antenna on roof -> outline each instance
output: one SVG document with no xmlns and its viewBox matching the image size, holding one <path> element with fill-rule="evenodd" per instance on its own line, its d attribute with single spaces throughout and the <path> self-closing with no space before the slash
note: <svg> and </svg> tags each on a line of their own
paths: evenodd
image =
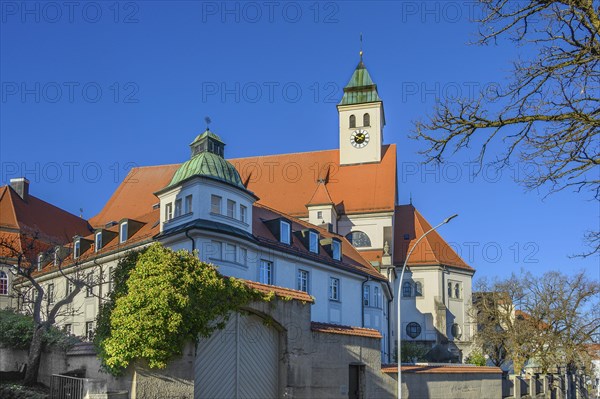
<svg viewBox="0 0 600 399">
<path fill-rule="evenodd" d="M 83 218 L 83 214 L 84 210 L 83 208 L 78 209 L 80 210 L 80 214 L 79 217 L 82 218 Z"/>
<path fill-rule="evenodd" d="M 410 197 L 409 202 L 410 200 L 410 205 L 412 205 L 412 192 L 410 192 Z"/>
<path fill-rule="evenodd" d="M 207 132 L 209 130 L 209 126 L 211 122 L 212 122 L 210 117 L 208 116 L 207 115 L 204 119 L 206 123 L 207 127 L 206 128 Z"/>
<path fill-rule="evenodd" d="M 360 49 L 359 53 L 360 57 L 360 61 L 362 62 L 363 52 L 363 36 L 361 31 L 360 36 Z"/>
</svg>

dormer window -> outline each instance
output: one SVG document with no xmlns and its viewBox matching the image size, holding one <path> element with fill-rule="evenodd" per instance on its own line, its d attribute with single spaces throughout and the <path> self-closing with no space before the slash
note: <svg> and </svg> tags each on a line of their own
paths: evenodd
<svg viewBox="0 0 600 399">
<path fill-rule="evenodd" d="M 43 263 L 43 254 L 39 254 L 37 260 L 37 270 L 40 271 L 41 271 Z"/>
<path fill-rule="evenodd" d="M 165 220 L 167 221 L 171 220 L 173 216 L 172 203 L 167 203 L 165 207 Z"/>
<path fill-rule="evenodd" d="M 351 128 L 355 128 L 356 126 L 356 119 L 355 115 L 350 115 L 349 120 L 349 127 Z"/>
<path fill-rule="evenodd" d="M 370 117 L 369 113 L 365 113 L 363 116 L 363 126 L 370 126 Z"/>
<path fill-rule="evenodd" d="M 341 242 L 335 239 L 333 239 L 332 242 L 332 256 L 334 260 L 340 261 L 341 259 Z"/>
<path fill-rule="evenodd" d="M 291 240 L 291 234 L 290 229 L 291 231 L 291 226 L 289 222 L 285 221 L 281 220 L 283 221 L 280 221 L 280 242 L 286 244 L 290 244 Z"/>
<path fill-rule="evenodd" d="M 76 239 L 74 243 L 74 259 L 76 259 L 80 257 L 81 248 L 81 244 L 80 239 Z"/>
<path fill-rule="evenodd" d="M 122 222 L 124 223 L 121 223 L 119 232 L 120 236 L 119 238 L 120 242 L 120 243 L 124 243 L 128 238 L 128 223 L 126 222 Z"/>
<path fill-rule="evenodd" d="M 59 264 L 59 247 L 56 247 L 54 251 L 54 266 L 58 266 Z"/>
<path fill-rule="evenodd" d="M 309 248 L 310 252 L 318 254 L 319 252 L 319 234 L 313 231 L 309 231 Z"/>
<path fill-rule="evenodd" d="M 95 252 L 98 252 L 102 247 L 102 232 L 97 232 L 95 235 Z"/>
<path fill-rule="evenodd" d="M 177 217 L 182 215 L 182 199 L 176 199 L 175 202 L 175 211 L 174 216 Z"/>
</svg>

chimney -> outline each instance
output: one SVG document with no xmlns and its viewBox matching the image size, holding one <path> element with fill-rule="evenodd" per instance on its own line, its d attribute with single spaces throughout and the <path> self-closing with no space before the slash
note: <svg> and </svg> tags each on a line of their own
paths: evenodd
<svg viewBox="0 0 600 399">
<path fill-rule="evenodd" d="M 29 190 L 29 180 L 23 177 L 19 178 L 16 178 L 10 179 L 10 185 L 17 193 L 23 200 L 27 202 L 28 198 Z"/>
</svg>

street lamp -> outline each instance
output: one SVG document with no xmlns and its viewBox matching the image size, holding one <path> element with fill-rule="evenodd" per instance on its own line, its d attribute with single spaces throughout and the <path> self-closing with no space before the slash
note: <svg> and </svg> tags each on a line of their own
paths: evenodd
<svg viewBox="0 0 600 399">
<path fill-rule="evenodd" d="M 408 261 L 412 253 L 422 239 L 427 236 L 427 235 L 441 226 L 448 223 L 453 219 L 459 215 L 455 214 L 445 219 L 440 223 L 423 234 L 415 243 L 406 256 L 402 269 L 398 287 L 398 295 L 397 318 L 397 347 L 398 351 L 397 358 L 398 378 L 397 389 L 397 398 L 402 399 L 401 370 L 401 312 L 402 284 L 403 278 Z"/>
</svg>

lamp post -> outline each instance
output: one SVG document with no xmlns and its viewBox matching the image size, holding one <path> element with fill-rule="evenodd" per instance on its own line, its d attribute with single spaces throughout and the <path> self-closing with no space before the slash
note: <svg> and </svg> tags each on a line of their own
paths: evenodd
<svg viewBox="0 0 600 399">
<path fill-rule="evenodd" d="M 397 347 L 398 351 L 397 358 L 398 375 L 397 392 L 397 398 L 402 399 L 401 366 L 401 315 L 402 285 L 403 278 L 408 261 L 412 253 L 422 239 L 427 236 L 427 235 L 441 226 L 447 223 L 459 215 L 455 214 L 445 219 L 440 223 L 426 232 L 421 237 L 420 236 L 406 256 L 402 269 L 398 287 L 399 288 L 398 293 L 397 320 Z"/>
</svg>

